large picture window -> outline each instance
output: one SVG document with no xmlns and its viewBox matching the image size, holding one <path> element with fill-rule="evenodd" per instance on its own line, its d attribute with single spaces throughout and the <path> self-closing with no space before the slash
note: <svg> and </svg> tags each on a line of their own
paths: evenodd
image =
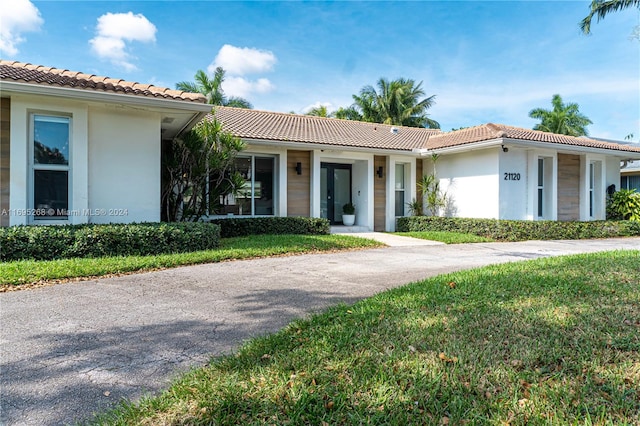
<svg viewBox="0 0 640 426">
<path fill-rule="evenodd" d="M 241 156 L 236 159 L 236 169 L 241 174 L 245 181 L 243 186 L 235 195 L 227 195 L 223 201 L 225 214 L 229 214 L 249 216 L 274 215 L 274 167 L 275 159 L 272 157 L 248 156 Z"/>
<path fill-rule="evenodd" d="M 69 198 L 69 177 L 70 127 L 71 121 L 69 117 L 35 114 L 31 114 L 31 121 L 32 181 L 32 196 L 33 220 L 68 220 Z"/>
</svg>

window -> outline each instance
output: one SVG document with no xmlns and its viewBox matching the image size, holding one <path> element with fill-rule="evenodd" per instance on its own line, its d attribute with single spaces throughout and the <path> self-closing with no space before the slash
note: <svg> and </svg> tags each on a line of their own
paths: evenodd
<svg viewBox="0 0 640 426">
<path fill-rule="evenodd" d="M 395 167 L 395 217 L 405 216 L 405 164 L 396 164 Z"/>
<path fill-rule="evenodd" d="M 540 218 L 544 216 L 544 168 L 544 159 L 539 157 L 538 162 L 538 172 L 537 195 L 537 214 Z"/>
<path fill-rule="evenodd" d="M 589 165 L 589 216 L 594 218 L 594 198 L 595 178 L 595 166 L 592 161 Z"/>
<path fill-rule="evenodd" d="M 244 156 L 236 158 L 236 166 L 237 170 L 242 176 L 245 182 L 241 189 L 234 195 L 226 195 L 221 201 L 224 207 L 224 213 L 230 214 L 250 216 L 265 215 L 274 215 L 274 165 L 275 159 L 271 157 Z"/>
<path fill-rule="evenodd" d="M 33 154 L 32 161 L 32 205 L 34 212 L 33 220 L 68 220 L 67 212 L 69 207 L 69 157 L 70 129 L 71 119 L 68 117 L 34 114 L 31 117 L 31 149 Z"/>
</svg>

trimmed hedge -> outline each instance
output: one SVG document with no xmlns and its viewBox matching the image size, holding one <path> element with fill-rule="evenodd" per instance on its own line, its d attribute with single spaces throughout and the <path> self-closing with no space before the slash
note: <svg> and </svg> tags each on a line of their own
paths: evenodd
<svg viewBox="0 0 640 426">
<path fill-rule="evenodd" d="M 212 224 L 204 223 L 142 223 L 134 224 L 23 226 L 0 228 L 0 261 L 9 261 L 25 259 L 48 260 L 67 258 L 144 255 L 197 251 L 218 248 L 220 240 L 220 227 Z"/>
<path fill-rule="evenodd" d="M 424 216 L 397 218 L 397 232 L 442 231 L 468 233 L 501 241 L 580 239 L 605 238 L 625 236 L 640 236 L 640 223 L 629 221 L 598 221 L 576 222 L 507 220 L 436 217 Z"/>
<path fill-rule="evenodd" d="M 330 233 L 330 222 L 326 219 L 302 217 L 257 217 L 253 218 L 224 218 L 211 220 L 211 223 L 221 226 L 221 237 L 225 238 L 264 234 L 300 234 L 323 235 Z"/>
</svg>

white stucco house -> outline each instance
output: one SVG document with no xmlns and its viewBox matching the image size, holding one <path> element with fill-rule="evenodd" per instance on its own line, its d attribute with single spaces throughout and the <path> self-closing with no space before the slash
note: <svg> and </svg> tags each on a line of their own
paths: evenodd
<svg viewBox="0 0 640 426">
<path fill-rule="evenodd" d="M 640 158 L 640 147 L 547 133 L 503 125 L 487 124 L 451 132 L 270 112 L 217 107 L 214 112 L 224 129 L 248 142 L 248 148 L 241 159 L 251 196 L 230 204 L 225 214 L 326 217 L 334 224 L 341 224 L 341 207 L 351 201 L 356 207 L 356 225 L 368 230 L 394 231 L 396 217 L 410 214 L 407 203 L 418 196 L 417 182 L 422 175 L 433 171 L 432 154 L 438 154 L 435 173 L 450 201 L 444 214 L 461 217 L 530 220 L 605 220 L 606 195 L 608 186 L 620 187 L 620 163 Z M 263 208 L 266 199 L 269 207 Z"/>
<path fill-rule="evenodd" d="M 239 195 L 225 197 L 223 211 L 210 212 L 210 217 L 301 216 L 328 218 L 334 226 L 342 223 L 342 205 L 352 202 L 356 208 L 356 225 L 361 230 L 394 231 L 397 217 L 409 215 L 408 202 L 419 197 L 417 183 L 422 175 L 433 172 L 432 154 L 439 154 L 435 172 L 450 201 L 444 214 L 461 217 L 536 220 L 604 220 L 607 188 L 621 183 L 620 165 L 640 158 L 639 146 L 546 133 L 490 123 L 453 132 L 216 106 L 214 113 L 201 95 L 18 62 L 0 61 L 1 134 L 0 147 L 0 225 L 160 221 L 161 143 L 168 143 L 202 119 L 218 119 L 225 130 L 248 143 L 235 164 L 247 182 Z"/>
<path fill-rule="evenodd" d="M 30 64 L 0 60 L 1 135 L 0 140 L 0 225 L 131 222 L 160 221 L 161 141 L 172 139 L 189 129 L 211 110 L 203 96 L 148 85 Z"/>
</svg>

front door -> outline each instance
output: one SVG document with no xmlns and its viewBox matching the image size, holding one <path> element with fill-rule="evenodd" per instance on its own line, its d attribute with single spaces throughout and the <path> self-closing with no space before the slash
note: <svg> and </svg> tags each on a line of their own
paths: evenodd
<svg viewBox="0 0 640 426">
<path fill-rule="evenodd" d="M 320 192 L 321 200 L 321 217 L 329 219 L 331 224 L 342 224 L 342 209 L 344 205 L 351 202 L 351 174 L 352 166 L 349 164 L 325 163 L 321 163 L 321 188 Z"/>
</svg>

